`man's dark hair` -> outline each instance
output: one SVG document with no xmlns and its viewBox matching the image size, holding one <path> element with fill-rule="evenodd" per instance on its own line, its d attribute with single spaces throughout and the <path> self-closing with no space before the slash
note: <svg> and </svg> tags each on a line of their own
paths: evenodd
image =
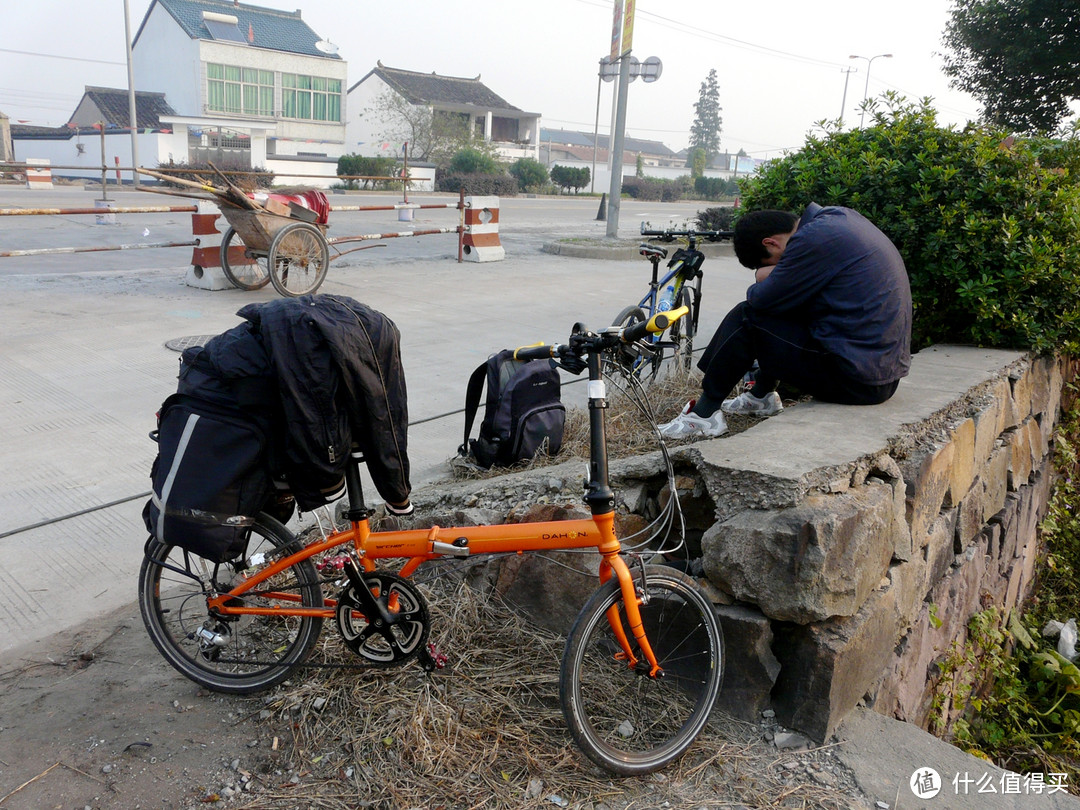
<svg viewBox="0 0 1080 810">
<path fill-rule="evenodd" d="M 735 253 L 740 263 L 747 268 L 756 269 L 762 266 L 762 261 L 768 258 L 768 253 L 761 241 L 766 238 L 780 234 L 786 234 L 794 231 L 799 219 L 794 213 L 778 210 L 759 210 L 744 214 L 736 221 L 733 242 Z"/>
</svg>

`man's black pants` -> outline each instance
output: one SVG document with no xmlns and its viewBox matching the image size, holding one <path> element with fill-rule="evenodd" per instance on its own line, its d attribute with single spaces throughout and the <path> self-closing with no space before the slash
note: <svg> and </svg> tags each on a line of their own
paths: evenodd
<svg viewBox="0 0 1080 810">
<path fill-rule="evenodd" d="M 825 351 L 812 336 L 805 324 L 760 313 L 744 301 L 732 309 L 720 324 L 698 364 L 704 375 L 702 385 L 704 397 L 719 402 L 728 397 L 756 359 L 760 369 L 755 379 L 754 391 L 759 397 L 775 389 L 780 380 L 806 394 L 823 401 L 855 405 L 872 405 L 887 401 L 897 389 L 897 382 L 880 385 L 870 385 L 852 380 L 840 370 L 835 356 Z"/>
</svg>

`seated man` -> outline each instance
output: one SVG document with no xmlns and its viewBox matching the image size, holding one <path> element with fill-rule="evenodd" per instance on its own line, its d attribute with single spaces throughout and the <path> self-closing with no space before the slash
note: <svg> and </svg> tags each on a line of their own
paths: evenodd
<svg viewBox="0 0 1080 810">
<path fill-rule="evenodd" d="M 719 326 L 698 364 L 704 373 L 701 398 L 690 401 L 674 420 L 659 427 L 664 438 L 719 437 L 728 429 L 721 412 L 769 416 L 783 410 L 776 389 L 780 380 L 817 399 L 844 404 L 869 405 L 888 401 L 909 369 L 912 305 L 908 276 L 901 256 L 889 239 L 865 217 L 845 207 L 822 207 L 812 202 L 799 220 L 789 212 L 767 210 L 745 213 L 735 224 L 734 249 L 741 264 L 755 271 L 755 283 L 747 291 L 746 300 L 732 309 Z M 759 368 L 752 391 L 724 400 L 757 360 Z"/>
</svg>

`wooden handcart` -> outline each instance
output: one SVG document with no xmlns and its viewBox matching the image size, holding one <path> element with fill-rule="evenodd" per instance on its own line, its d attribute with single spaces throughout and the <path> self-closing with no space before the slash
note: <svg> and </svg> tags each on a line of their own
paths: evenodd
<svg viewBox="0 0 1080 810">
<path fill-rule="evenodd" d="M 282 296 L 299 296 L 315 292 L 325 279 L 330 261 L 329 247 L 325 234 L 327 226 L 297 217 L 295 207 L 292 215 L 221 205 L 219 209 L 230 225 L 221 242 L 221 264 L 226 277 L 237 287 L 247 290 L 260 289 L 270 282 Z"/>
</svg>

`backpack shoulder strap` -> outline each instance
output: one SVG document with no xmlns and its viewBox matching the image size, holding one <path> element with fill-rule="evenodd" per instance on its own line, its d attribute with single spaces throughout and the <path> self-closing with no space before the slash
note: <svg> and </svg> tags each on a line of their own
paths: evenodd
<svg viewBox="0 0 1080 810">
<path fill-rule="evenodd" d="M 465 402 L 465 422 L 463 442 L 458 450 L 459 454 L 464 456 L 468 454 L 468 443 L 487 376 L 487 371 L 489 363 L 486 361 L 474 370 L 470 377 L 467 387 Z"/>
</svg>

